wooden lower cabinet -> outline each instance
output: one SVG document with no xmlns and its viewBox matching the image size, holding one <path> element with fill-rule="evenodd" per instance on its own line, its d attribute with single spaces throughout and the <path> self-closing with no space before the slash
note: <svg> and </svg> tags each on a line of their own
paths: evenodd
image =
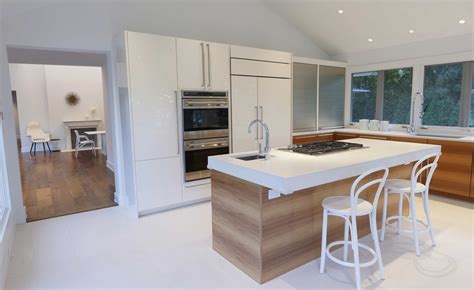
<svg viewBox="0 0 474 290">
<path fill-rule="evenodd" d="M 340 140 L 349 139 L 358 138 L 359 136 L 359 134 L 347 133 L 335 133 L 334 136 L 334 140 Z"/>
<path fill-rule="evenodd" d="M 437 193 L 474 199 L 474 144 L 469 142 L 449 141 L 445 141 L 422 138 L 404 137 L 386 136 L 367 134 L 360 134 L 336 132 L 337 133 L 310 134 L 312 135 L 295 136 L 293 139 L 293 144 L 304 144 L 322 141 L 351 139 L 354 138 L 362 138 L 416 143 L 441 145 L 442 156 L 440 158 L 438 167 L 432 179 L 430 187 L 433 193 Z"/>
<path fill-rule="evenodd" d="M 428 140 L 428 144 L 434 144 L 441 145 L 442 156 L 440 158 L 438 167 L 431 182 L 430 189 L 434 191 L 467 197 L 471 196 L 471 187 L 473 158 L 474 144 L 466 142 L 441 141 L 439 140 Z"/>
<path fill-rule="evenodd" d="M 306 144 L 325 141 L 330 141 L 334 140 L 334 134 L 332 133 L 321 133 L 319 134 L 313 134 L 298 136 L 294 136 L 293 139 L 293 144 Z"/>
</svg>

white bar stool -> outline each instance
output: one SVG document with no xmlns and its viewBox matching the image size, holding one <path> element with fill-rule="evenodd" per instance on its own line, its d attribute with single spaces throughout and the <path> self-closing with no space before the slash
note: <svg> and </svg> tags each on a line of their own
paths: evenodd
<svg viewBox="0 0 474 290">
<path fill-rule="evenodd" d="M 429 231 L 432 241 L 434 247 L 436 244 L 432 229 L 432 225 L 428 203 L 429 188 L 432 177 L 437 167 L 441 153 L 434 153 L 426 156 L 416 162 L 412 169 L 410 180 L 398 179 L 391 179 L 387 180 L 384 190 L 383 215 L 380 241 L 383 241 L 385 235 L 386 225 L 391 226 L 395 223 L 388 223 L 393 220 L 397 220 L 397 233 L 404 232 L 412 232 L 413 234 L 415 245 L 416 255 L 420 257 L 420 251 L 418 237 L 418 232 L 425 231 Z M 399 194 L 399 202 L 398 215 L 389 217 L 387 219 L 387 206 L 388 194 L 395 193 Z M 426 223 L 416 218 L 415 199 L 415 195 L 421 192 L 427 223 Z M 403 216 L 403 197 L 407 197 L 410 207 L 409 216 Z M 412 224 L 412 229 L 408 230 L 401 230 L 401 219 L 410 221 Z M 427 175 L 425 184 L 417 182 L 422 173 L 429 170 Z M 417 229 L 417 224 L 422 225 L 423 229 Z"/>
<path fill-rule="evenodd" d="M 341 265 L 355 268 L 356 287 L 361 290 L 360 268 L 370 266 L 378 262 L 381 278 L 384 279 L 383 265 L 378 238 L 376 222 L 376 211 L 379 197 L 386 181 L 389 171 L 387 168 L 376 168 L 361 175 L 353 182 L 351 189 L 350 196 L 337 196 L 329 197 L 323 200 L 323 218 L 322 235 L 321 256 L 320 273 L 324 273 L 326 256 L 336 263 Z M 327 221 L 330 215 L 345 218 L 344 241 L 336 241 L 327 245 Z M 357 223 L 356 217 L 369 215 L 371 233 L 375 246 L 375 251 L 369 247 L 358 242 Z M 379 184 L 374 197 L 373 204 L 365 200 L 357 198 L 367 188 Z M 344 245 L 343 261 L 333 256 L 329 250 L 336 245 Z M 373 259 L 368 262 L 360 263 L 359 258 L 359 247 L 368 251 L 372 254 Z M 378 172 L 383 173 L 383 177 L 366 183 L 359 187 L 359 183 L 365 178 L 370 175 Z M 347 254 L 349 244 L 351 244 L 354 255 L 354 263 L 347 262 Z M 351 234 L 351 242 L 348 241 L 349 229 Z"/>
</svg>

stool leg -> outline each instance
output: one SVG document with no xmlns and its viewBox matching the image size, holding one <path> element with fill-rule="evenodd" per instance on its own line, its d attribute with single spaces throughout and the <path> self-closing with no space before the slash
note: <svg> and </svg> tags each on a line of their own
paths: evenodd
<svg viewBox="0 0 474 290">
<path fill-rule="evenodd" d="M 380 240 L 383 241 L 384 241 L 385 232 L 387 215 L 387 211 L 388 195 L 388 189 L 386 186 L 384 189 L 384 199 L 383 204 L 382 223 Z"/>
<path fill-rule="evenodd" d="M 320 272 L 321 274 L 324 273 L 326 256 L 327 238 L 327 224 L 328 214 L 327 210 L 324 210 L 323 215 L 322 235 L 321 254 L 320 268 Z"/>
<path fill-rule="evenodd" d="M 400 193 L 399 202 L 398 214 L 397 229 L 397 234 L 400 234 L 400 230 L 401 226 L 402 218 L 401 219 L 403 212 L 403 193 Z"/>
<path fill-rule="evenodd" d="M 432 241 L 433 246 L 436 246 L 436 243 L 432 228 L 432 225 L 429 207 L 428 201 L 429 203 L 427 191 L 426 193 L 425 191 L 423 194 L 423 204 L 426 217 L 428 226 L 428 228 Z"/>
<path fill-rule="evenodd" d="M 352 242 L 352 246 L 354 254 L 354 263 L 355 273 L 356 285 L 356 289 L 359 290 L 361 289 L 360 265 L 359 254 L 359 249 L 358 238 L 357 227 L 356 218 L 353 216 L 351 220 L 352 224 L 351 233 Z"/>
<path fill-rule="evenodd" d="M 46 144 L 50 153 L 51 153 L 51 149 L 49 143 L 50 142 L 46 142 Z"/>
<path fill-rule="evenodd" d="M 344 237 L 344 245 L 343 260 L 346 261 L 347 261 L 348 255 L 348 244 L 349 226 L 349 222 L 346 218 L 345 220 Z"/>
<path fill-rule="evenodd" d="M 381 279 L 385 279 L 384 276 L 384 271 L 383 264 L 380 247 L 377 232 L 376 222 L 375 211 L 374 214 L 370 214 L 369 219 L 371 232 L 374 243 L 376 255 L 377 255 L 377 260 L 381 277 Z"/>
<path fill-rule="evenodd" d="M 28 152 L 32 153 L 32 151 L 34 143 L 32 142 L 30 149 L 30 151 Z"/>
<path fill-rule="evenodd" d="M 45 146 L 45 142 L 42 142 L 43 149 L 43 153 L 46 153 Z"/>
<path fill-rule="evenodd" d="M 416 228 L 417 223 L 415 206 L 415 202 L 416 202 L 414 193 L 412 192 L 410 200 L 410 212 L 412 220 L 413 235 L 415 244 L 416 254 L 418 256 L 420 256 L 420 251 L 418 237 L 417 226 Z"/>
</svg>

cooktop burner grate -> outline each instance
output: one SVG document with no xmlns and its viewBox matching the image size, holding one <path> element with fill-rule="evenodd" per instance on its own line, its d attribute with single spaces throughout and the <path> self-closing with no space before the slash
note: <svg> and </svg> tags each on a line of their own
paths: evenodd
<svg viewBox="0 0 474 290">
<path fill-rule="evenodd" d="M 324 142 L 320 142 L 308 144 L 297 145 L 289 146 L 286 150 L 291 151 L 297 153 L 312 155 L 319 155 L 333 152 L 362 148 L 363 146 L 362 144 L 334 141 L 326 141 Z"/>
</svg>

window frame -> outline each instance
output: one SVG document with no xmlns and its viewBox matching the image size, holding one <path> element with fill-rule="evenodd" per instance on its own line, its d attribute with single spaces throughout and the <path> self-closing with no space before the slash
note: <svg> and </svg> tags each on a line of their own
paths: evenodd
<svg viewBox="0 0 474 290">
<path fill-rule="evenodd" d="M 360 72 L 352 72 L 350 78 L 351 82 L 350 91 L 351 91 L 350 102 L 351 106 L 350 111 L 350 117 L 349 119 L 350 123 L 359 123 L 353 120 L 352 112 L 353 113 L 352 107 L 353 103 L 352 96 L 352 85 L 353 75 L 359 73 L 377 73 L 376 89 L 375 104 L 375 110 L 374 119 L 379 120 L 384 120 L 384 113 L 385 91 L 385 72 L 390 70 L 405 69 L 412 69 L 412 92 L 411 97 L 413 97 L 413 82 L 414 76 L 413 76 L 415 69 L 412 65 L 408 67 L 398 67 L 379 70 L 375 70 Z M 405 124 L 389 123 L 393 125 L 405 126 L 409 124 Z M 410 108 L 412 105 L 412 99 L 410 102 Z M 411 119 L 411 115 L 409 118 Z"/>
<path fill-rule="evenodd" d="M 404 67 L 413 67 L 412 101 L 417 92 L 423 93 L 424 73 L 424 66 L 448 63 L 474 61 L 474 55 L 470 52 L 464 52 L 460 53 L 450 54 L 444 55 L 400 60 L 373 64 L 357 65 L 348 65 L 346 72 L 346 91 L 345 114 L 345 126 L 349 128 L 356 128 L 359 123 L 351 120 L 352 109 L 351 102 L 351 77 L 353 73 L 394 69 Z M 439 126 L 426 126 L 422 124 L 419 116 L 422 110 L 422 103 L 417 101 L 414 110 L 415 119 L 413 123 L 417 129 L 423 129 L 427 132 L 441 132 L 466 135 L 467 132 L 470 136 L 474 131 L 474 127 L 461 127 Z M 407 126 L 400 124 L 390 124 L 390 129 L 402 131 Z"/>
</svg>

